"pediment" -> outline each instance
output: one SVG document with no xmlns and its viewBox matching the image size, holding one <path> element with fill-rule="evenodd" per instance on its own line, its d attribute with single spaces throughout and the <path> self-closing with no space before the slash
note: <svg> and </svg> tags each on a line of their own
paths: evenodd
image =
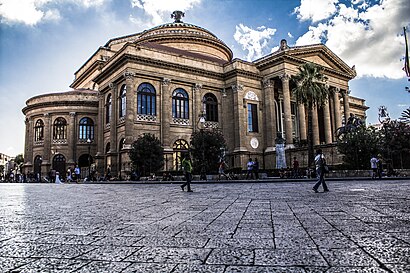
<svg viewBox="0 0 410 273">
<path fill-rule="evenodd" d="M 339 73 L 346 74 L 352 77 L 356 77 L 356 72 L 354 68 L 349 67 L 346 63 L 330 50 L 329 48 L 322 44 L 317 45 L 294 47 L 286 50 L 285 55 L 292 58 L 296 58 L 303 62 L 305 61 L 314 63 L 320 65 L 333 71 Z"/>
</svg>

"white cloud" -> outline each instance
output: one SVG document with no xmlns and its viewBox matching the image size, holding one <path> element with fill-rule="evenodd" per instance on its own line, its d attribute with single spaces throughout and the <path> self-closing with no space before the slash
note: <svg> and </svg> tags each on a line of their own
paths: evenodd
<svg viewBox="0 0 410 273">
<path fill-rule="evenodd" d="M 399 61 L 404 52 L 404 39 L 401 35 L 403 26 L 410 24 L 410 2 L 407 0 L 385 0 L 378 4 L 370 5 L 366 8 L 362 9 L 364 1 L 353 1 L 360 6 L 354 7 L 347 7 L 343 4 L 337 5 L 338 12 L 330 20 L 309 27 L 309 31 L 297 39 L 296 45 L 303 45 L 313 43 L 323 42 L 334 52 L 350 65 L 355 65 L 359 77 L 363 76 L 384 77 L 396 79 L 404 77 L 404 73 L 401 69 L 404 64 Z"/>
<path fill-rule="evenodd" d="M 167 0 L 131 0 L 132 7 L 136 7 L 144 10 L 146 13 L 152 17 L 151 25 L 158 25 L 163 23 L 169 20 L 171 12 L 177 10 L 186 11 L 190 9 L 201 2 L 203 0 L 175 0 L 171 1 Z"/>
<path fill-rule="evenodd" d="M 264 49 L 267 49 L 268 43 L 271 38 L 275 33 L 277 29 L 273 29 L 264 27 L 259 27 L 255 30 L 240 23 L 239 26 L 236 26 L 236 31 L 234 35 L 234 39 L 241 45 L 244 50 L 248 51 L 247 60 L 250 61 L 262 57 Z"/>
<path fill-rule="evenodd" d="M 287 34 L 289 38 L 293 38 L 293 36 L 289 31 Z"/>
<path fill-rule="evenodd" d="M 295 8 L 293 12 L 297 14 L 297 18 L 301 21 L 311 20 L 314 22 L 320 21 L 328 18 L 333 15 L 336 11 L 336 4 L 339 0 L 301 0 L 301 5 Z"/>
<path fill-rule="evenodd" d="M 11 24 L 22 23 L 28 25 L 33 26 L 43 21 L 57 20 L 61 19 L 61 16 L 59 10 L 55 8 L 49 8 L 49 5 L 54 4 L 52 5 L 57 6 L 69 3 L 73 3 L 85 8 L 96 7 L 103 5 L 106 0 L 17 0 L 1 0 L 0 11 L 1 22 Z"/>
</svg>

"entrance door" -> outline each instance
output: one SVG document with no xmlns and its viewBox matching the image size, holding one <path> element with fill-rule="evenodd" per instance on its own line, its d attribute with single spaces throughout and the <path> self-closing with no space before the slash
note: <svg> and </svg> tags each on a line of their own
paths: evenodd
<svg viewBox="0 0 410 273">
<path fill-rule="evenodd" d="M 60 178 L 65 178 L 66 172 L 66 161 L 65 157 L 61 154 L 57 154 L 53 159 L 52 168 L 58 172 L 59 172 Z"/>
</svg>

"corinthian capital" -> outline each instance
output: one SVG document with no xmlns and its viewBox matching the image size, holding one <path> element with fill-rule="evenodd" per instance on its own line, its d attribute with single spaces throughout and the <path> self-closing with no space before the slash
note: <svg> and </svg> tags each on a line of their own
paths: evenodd
<svg viewBox="0 0 410 273">
<path fill-rule="evenodd" d="M 243 85 L 239 84 L 235 85 L 232 85 L 232 88 L 233 92 L 242 91 L 243 89 Z"/>
<path fill-rule="evenodd" d="M 124 78 L 127 80 L 131 80 L 137 75 L 134 73 L 129 71 L 125 71 L 123 74 Z"/>
<path fill-rule="evenodd" d="M 163 86 L 168 86 L 170 84 L 171 80 L 172 79 L 167 78 L 163 78 L 162 83 Z"/>
<path fill-rule="evenodd" d="M 109 84 L 109 88 L 111 89 L 115 89 L 117 85 L 115 83 L 111 82 Z"/>
<path fill-rule="evenodd" d="M 202 84 L 195 84 L 195 87 L 194 85 L 193 89 L 195 92 L 199 92 L 202 88 Z"/>
<path fill-rule="evenodd" d="M 264 89 L 269 88 L 275 87 L 274 86 L 274 84 L 272 80 L 268 79 L 264 79 L 262 82 L 263 86 Z"/>
<path fill-rule="evenodd" d="M 280 78 L 282 82 L 286 82 L 290 80 L 290 75 L 286 73 L 284 73 L 278 77 Z"/>
</svg>

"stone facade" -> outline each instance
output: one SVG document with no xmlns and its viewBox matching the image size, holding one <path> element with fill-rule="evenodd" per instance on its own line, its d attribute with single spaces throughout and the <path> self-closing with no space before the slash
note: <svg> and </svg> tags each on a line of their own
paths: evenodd
<svg viewBox="0 0 410 273">
<path fill-rule="evenodd" d="M 367 109 L 363 99 L 350 97 L 348 83 L 357 73 L 348 66 L 328 48 L 322 44 L 294 47 L 288 47 L 285 40 L 279 50 L 253 62 L 233 58 L 231 50 L 212 33 L 198 26 L 178 21 L 153 28 L 137 34 L 112 39 L 97 50 L 75 74 L 75 79 L 71 85 L 74 91 L 40 96 L 29 99 L 23 111 L 27 119 L 25 160 L 28 170 L 34 171 L 36 157 L 43 173 L 53 166 L 53 159 L 57 152 L 65 158 L 67 166 L 73 166 L 91 150 L 91 160 L 99 172 L 103 173 L 109 166 L 114 177 L 130 170 L 128 152 L 133 142 L 143 133 L 152 133 L 160 139 L 165 149 L 165 170 L 178 170 L 180 153 L 189 149 L 189 142 L 192 132 L 199 129 L 199 116 L 205 115 L 207 127 L 221 130 L 226 138 L 228 149 L 226 153 L 228 164 L 233 167 L 245 167 L 249 157 L 258 158 L 263 168 L 269 169 L 275 167 L 275 139 L 279 131 L 286 141 L 289 165 L 293 156 L 302 157 L 307 151 L 298 145 L 307 139 L 307 111 L 303 105 L 297 105 L 291 92 L 295 85 L 291 77 L 298 73 L 298 67 L 305 62 L 313 62 L 322 66 L 330 87 L 335 91 L 325 107 L 316 110 L 313 117 L 314 143 L 335 154 L 335 164 L 341 161 L 335 150 L 335 131 L 352 112 L 363 119 Z M 93 122 L 94 134 L 89 144 L 79 137 L 79 120 L 88 116 Z M 67 134 L 65 139 L 53 140 L 52 131 L 56 117 L 64 117 L 67 122 Z M 40 119 L 44 120 L 44 139 L 39 141 L 35 136 L 35 123 Z"/>
</svg>

